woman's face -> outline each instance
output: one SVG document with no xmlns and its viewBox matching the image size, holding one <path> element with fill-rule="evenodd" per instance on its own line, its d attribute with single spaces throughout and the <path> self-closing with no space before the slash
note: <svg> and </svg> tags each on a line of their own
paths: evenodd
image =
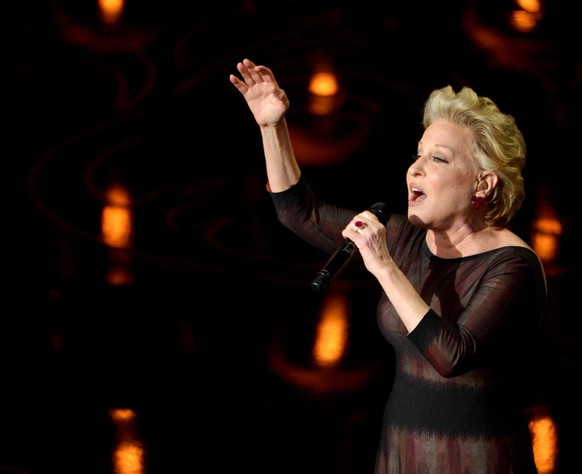
<svg viewBox="0 0 582 474">
<path fill-rule="evenodd" d="M 427 128 L 419 142 L 417 155 L 414 162 L 409 168 L 407 174 L 408 196 L 408 217 L 411 222 L 420 226 L 443 231 L 450 230 L 467 223 L 475 214 L 470 202 L 471 195 L 475 192 L 478 181 L 479 170 L 471 154 L 472 135 L 468 128 L 443 120 L 438 120 Z"/>
</svg>

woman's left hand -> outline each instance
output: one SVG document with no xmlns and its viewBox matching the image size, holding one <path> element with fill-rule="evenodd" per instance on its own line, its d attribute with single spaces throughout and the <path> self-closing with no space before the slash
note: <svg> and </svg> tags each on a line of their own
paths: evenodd
<svg viewBox="0 0 582 474">
<path fill-rule="evenodd" d="M 354 216 L 342 232 L 344 238 L 351 240 L 358 248 L 368 271 L 375 275 L 382 268 L 388 263 L 393 260 L 387 248 L 386 233 L 386 228 L 371 211 L 364 211 Z"/>
</svg>

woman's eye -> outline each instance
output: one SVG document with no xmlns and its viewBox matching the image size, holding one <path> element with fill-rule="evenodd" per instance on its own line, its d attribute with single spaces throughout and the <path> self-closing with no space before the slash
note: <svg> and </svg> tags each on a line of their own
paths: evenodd
<svg viewBox="0 0 582 474">
<path fill-rule="evenodd" d="M 448 163 L 448 161 L 444 158 L 440 156 L 436 155 L 431 155 L 430 159 L 437 162 Z M 418 154 L 412 155 L 412 161 L 414 162 L 418 160 L 422 157 L 422 154 L 420 153 L 416 153 Z"/>
<path fill-rule="evenodd" d="M 434 161 L 442 162 L 446 162 L 445 163 L 448 161 L 443 158 L 439 156 L 433 155 L 432 158 Z"/>
</svg>

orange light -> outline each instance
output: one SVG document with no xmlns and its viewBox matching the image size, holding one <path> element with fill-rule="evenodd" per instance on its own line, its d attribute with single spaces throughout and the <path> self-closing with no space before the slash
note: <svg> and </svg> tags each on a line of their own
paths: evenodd
<svg viewBox="0 0 582 474">
<path fill-rule="evenodd" d="M 337 97 L 339 90 L 339 86 L 337 78 L 332 72 L 326 71 L 319 71 L 314 74 L 311 79 L 308 87 L 311 97 L 309 104 L 309 110 L 312 114 L 321 116 L 330 114 L 337 106 Z"/>
<path fill-rule="evenodd" d="M 313 355 L 315 364 L 321 367 L 333 367 L 338 365 L 341 361 L 346 351 L 348 335 L 348 316 L 347 303 L 346 299 L 343 295 L 335 294 L 331 294 L 327 298 L 324 304 L 320 321 L 316 329 L 316 337 L 313 350 Z"/>
<path fill-rule="evenodd" d="M 110 417 L 114 424 L 116 431 L 116 442 L 113 452 L 113 466 L 114 474 L 145 474 L 144 461 L 144 450 L 136 428 L 136 422 L 137 416 L 135 412 L 129 409 L 114 409 L 110 411 Z"/>
<path fill-rule="evenodd" d="M 538 255 L 543 263 L 547 263 L 551 262 L 556 258 L 559 247 L 559 238 L 562 233 L 562 226 L 559 220 L 555 217 L 551 215 L 546 215 L 537 218 L 533 223 L 532 244 L 533 249 Z"/>
<path fill-rule="evenodd" d="M 310 81 L 309 88 L 309 92 L 316 95 L 321 96 L 332 96 L 338 93 L 339 88 L 336 76 L 330 72 L 321 71 L 323 72 L 318 72 L 313 75 Z"/>
<path fill-rule="evenodd" d="M 107 190 L 107 203 L 104 207 L 102 212 L 101 227 L 102 236 L 105 243 L 111 247 L 118 248 L 126 248 L 130 246 L 132 233 L 131 214 L 131 210 L 129 206 L 131 201 L 128 191 L 120 186 L 114 185 Z"/>
<path fill-rule="evenodd" d="M 548 416 L 541 416 L 530 419 L 529 426 L 532 439 L 535 463 L 538 470 L 539 474 L 553 474 L 555 471 L 557 452 L 557 432 L 555 424 L 552 418 Z"/>
<path fill-rule="evenodd" d="M 106 203 L 103 208 L 101 219 L 101 232 L 103 241 L 110 247 L 109 258 L 109 266 L 107 271 L 106 280 L 112 285 L 118 286 L 131 283 L 134 280 L 128 264 L 130 259 L 129 253 L 121 251 L 131 249 L 133 237 L 133 225 L 132 221 L 133 217 L 131 205 L 131 198 L 129 192 L 124 188 L 117 184 L 113 184 L 106 192 Z"/>
<path fill-rule="evenodd" d="M 517 3 L 519 7 L 528 12 L 535 13 L 540 13 L 541 11 L 541 4 L 539 0 L 517 0 Z"/>
<path fill-rule="evenodd" d="M 107 24 L 113 24 L 118 23 L 122 15 L 124 7 L 124 0 L 98 0 L 99 12 L 100 17 L 103 22 Z"/>
<path fill-rule="evenodd" d="M 518 31 L 525 32 L 529 32 L 535 29 L 542 17 L 541 4 L 539 0 L 518 0 L 517 3 L 521 10 L 512 11 L 511 20 L 512 26 Z"/>
<path fill-rule="evenodd" d="M 529 32 L 534 30 L 537 26 L 539 17 L 537 15 L 527 11 L 521 10 L 516 11 L 512 12 L 511 19 L 511 23 L 514 28 L 518 31 L 524 32 Z"/>
</svg>

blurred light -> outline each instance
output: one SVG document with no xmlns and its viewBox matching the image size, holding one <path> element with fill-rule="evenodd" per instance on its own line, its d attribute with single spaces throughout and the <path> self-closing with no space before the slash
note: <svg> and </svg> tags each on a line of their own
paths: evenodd
<svg viewBox="0 0 582 474">
<path fill-rule="evenodd" d="M 542 182 L 537 191 L 537 196 L 536 214 L 532 223 L 531 230 L 531 245 L 533 249 L 538 255 L 543 264 L 552 264 L 558 255 L 560 238 L 563 231 L 561 222 L 558 218 L 555 210 L 550 204 L 551 201 L 549 187 Z"/>
<path fill-rule="evenodd" d="M 99 11 L 99 15 L 102 21 L 107 24 L 113 24 L 118 23 L 121 18 L 124 8 L 124 0 L 98 0 Z"/>
<path fill-rule="evenodd" d="M 315 115 L 327 115 L 337 109 L 338 103 L 338 98 L 339 87 L 337 77 L 332 72 L 326 71 L 319 71 L 314 74 L 310 80 L 308 89 L 310 93 L 310 99 L 308 107 L 310 112 Z"/>
<path fill-rule="evenodd" d="M 132 215 L 130 207 L 131 201 L 129 193 L 126 189 L 118 185 L 113 185 L 107 190 L 106 197 L 106 204 L 102 212 L 101 226 L 102 236 L 105 243 L 111 247 L 118 248 L 126 248 L 130 246 L 132 233 Z"/>
<path fill-rule="evenodd" d="M 309 85 L 309 92 L 316 95 L 321 96 L 332 96 L 338 93 L 339 88 L 336 76 L 330 72 L 325 72 L 321 71 L 314 74 L 311 79 Z"/>
<path fill-rule="evenodd" d="M 133 281 L 133 275 L 127 266 L 112 266 L 107 270 L 106 280 L 110 285 L 117 286 L 121 286 L 131 284 Z"/>
<path fill-rule="evenodd" d="M 538 15 L 541 11 L 541 4 L 539 0 L 517 0 L 517 3 L 519 7 L 528 12 L 533 13 L 538 13 Z"/>
<path fill-rule="evenodd" d="M 511 18 L 511 24 L 516 31 L 524 32 L 528 32 L 533 31 L 536 27 L 538 23 L 538 16 L 526 11 L 522 10 L 517 10 L 512 13 Z"/>
<path fill-rule="evenodd" d="M 113 451 L 113 470 L 114 474 L 144 474 L 144 450 L 136 428 L 136 423 L 137 415 L 133 410 L 127 409 L 114 409 L 109 412 L 114 425 L 116 434 L 116 440 Z"/>
<path fill-rule="evenodd" d="M 512 12 L 511 19 L 511 24 L 514 29 L 521 32 L 528 32 L 532 31 L 536 28 L 542 17 L 541 6 L 539 0 L 518 0 L 518 5 L 521 9 Z"/>
<path fill-rule="evenodd" d="M 129 250 L 132 246 L 133 227 L 132 220 L 131 198 L 129 192 L 123 187 L 115 183 L 107 189 L 105 203 L 102 213 L 101 220 L 101 228 L 102 238 L 106 245 L 110 247 L 111 251 L 109 257 L 109 266 L 106 279 L 110 284 L 118 286 L 131 283 L 133 280 L 133 276 L 130 271 L 128 265 L 129 254 L 120 252 L 119 250 Z"/>
<path fill-rule="evenodd" d="M 313 351 L 314 362 L 317 366 L 329 368 L 339 365 L 346 351 L 348 335 L 348 311 L 346 297 L 339 294 L 331 293 L 325 300 L 319 323 L 316 329 L 316 336 Z"/>
<path fill-rule="evenodd" d="M 538 470 L 539 474 L 553 474 L 555 471 L 557 452 L 557 432 L 555 424 L 552 418 L 548 416 L 540 416 L 531 419 L 529 422 L 529 429 L 531 434 L 534 454 L 535 463 Z"/>
<path fill-rule="evenodd" d="M 547 215 L 543 215 L 536 218 L 533 224 L 532 242 L 532 246 L 534 250 L 538 255 L 543 263 L 549 263 L 555 260 L 558 253 L 559 245 L 559 239 L 562 232 L 562 226 L 559 220 L 554 216 L 549 214 Z"/>
</svg>

